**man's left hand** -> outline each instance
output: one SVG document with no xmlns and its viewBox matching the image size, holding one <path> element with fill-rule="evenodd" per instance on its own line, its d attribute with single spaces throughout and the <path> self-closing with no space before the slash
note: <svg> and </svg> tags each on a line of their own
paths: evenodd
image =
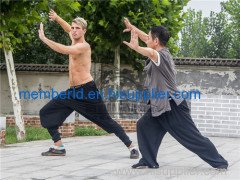
<svg viewBox="0 0 240 180">
<path fill-rule="evenodd" d="M 136 51 L 137 51 L 137 50 L 139 46 L 138 39 L 138 34 L 134 31 L 136 30 L 131 30 L 131 38 L 130 43 L 129 43 L 125 41 L 122 42 L 127 45 L 132 49 Z"/>
</svg>

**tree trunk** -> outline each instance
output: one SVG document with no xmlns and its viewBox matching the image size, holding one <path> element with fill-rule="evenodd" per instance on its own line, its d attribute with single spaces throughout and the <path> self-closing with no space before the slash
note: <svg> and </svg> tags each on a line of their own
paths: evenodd
<svg viewBox="0 0 240 180">
<path fill-rule="evenodd" d="M 24 122 L 21 110 L 21 106 L 19 97 L 19 93 L 15 71 L 13 59 L 12 52 L 10 49 L 8 52 L 4 44 L 3 47 L 5 56 L 7 71 L 8 75 L 9 83 L 11 94 L 13 105 L 14 114 L 15 118 L 15 122 L 17 139 L 19 140 L 23 140 L 26 136 L 24 124 Z M 4 38 L 4 34 L 2 31 L 2 35 Z M 9 39 L 8 40 L 9 42 Z"/>
<path fill-rule="evenodd" d="M 117 91 L 120 91 L 120 46 L 117 46 L 115 49 L 114 67 L 114 86 L 115 98 L 114 102 L 115 108 L 114 118 L 116 119 L 120 119 L 120 103 L 118 98 L 117 100 Z"/>
</svg>

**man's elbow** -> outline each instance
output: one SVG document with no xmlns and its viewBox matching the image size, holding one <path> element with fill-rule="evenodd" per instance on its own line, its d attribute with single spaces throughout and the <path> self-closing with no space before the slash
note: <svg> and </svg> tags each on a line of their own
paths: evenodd
<svg viewBox="0 0 240 180">
<path fill-rule="evenodd" d="M 66 30 L 69 35 L 70 35 L 71 31 L 71 28 L 70 28 Z"/>
<path fill-rule="evenodd" d="M 151 49 L 150 54 L 151 59 L 153 59 L 155 54 L 155 50 Z"/>
</svg>

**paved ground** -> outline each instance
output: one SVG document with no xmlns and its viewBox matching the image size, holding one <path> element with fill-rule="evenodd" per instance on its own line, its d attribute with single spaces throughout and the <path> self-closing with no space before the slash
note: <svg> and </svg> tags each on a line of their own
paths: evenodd
<svg viewBox="0 0 240 180">
<path fill-rule="evenodd" d="M 224 172 L 220 172 L 212 168 L 197 156 L 183 147 L 170 136 L 166 135 L 160 148 L 158 156 L 158 161 L 161 167 L 155 170 L 152 169 L 136 170 L 131 169 L 131 165 L 139 161 L 129 159 L 129 152 L 123 144 L 114 136 L 88 137 L 81 137 L 67 138 L 63 139 L 65 145 L 67 149 L 67 156 L 63 157 L 44 157 L 40 156 L 41 152 L 46 150 L 51 144 L 51 140 L 30 142 L 26 143 L 16 144 L 1 149 L 1 179 L 5 179 L 9 180 L 14 179 L 38 179 L 57 180 L 61 179 L 65 180 L 72 179 L 94 179 L 103 180 L 107 179 L 111 180 L 118 179 L 122 180 L 126 179 L 135 180 L 151 180 L 155 179 L 168 180 L 176 180 L 180 179 L 185 180 L 224 180 L 228 179 L 232 180 L 236 180 L 240 179 L 240 138 L 208 137 L 216 146 L 219 151 L 229 162 L 229 170 Z M 136 133 L 130 133 L 129 135 L 136 144 Z"/>
</svg>

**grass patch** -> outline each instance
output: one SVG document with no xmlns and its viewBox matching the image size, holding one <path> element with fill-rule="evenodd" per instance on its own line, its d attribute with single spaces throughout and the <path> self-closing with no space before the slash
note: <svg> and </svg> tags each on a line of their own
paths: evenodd
<svg viewBox="0 0 240 180">
<path fill-rule="evenodd" d="M 94 128 L 85 128 L 75 127 L 75 135 L 78 136 L 99 136 L 108 134 L 106 131 L 102 130 L 98 130 Z"/>
<path fill-rule="evenodd" d="M 22 141 L 18 141 L 16 137 L 16 132 L 15 127 L 7 127 L 6 129 L 5 144 L 10 144 L 24 142 L 34 141 L 38 140 L 42 140 L 51 139 L 51 137 L 47 130 L 48 129 L 36 127 L 31 127 L 27 126 L 25 127 L 26 131 L 26 135 L 27 135 L 26 139 Z"/>
<path fill-rule="evenodd" d="M 25 127 L 26 131 L 26 134 L 27 136 L 25 140 L 19 141 L 17 140 L 16 136 L 16 132 L 15 127 L 7 127 L 6 129 L 5 144 L 11 144 L 25 142 L 40 140 L 52 139 L 47 129 L 43 128 L 35 127 L 31 127 L 27 126 Z M 102 130 L 97 130 L 93 128 L 83 128 L 75 127 L 75 136 L 99 136 L 108 134 L 106 131 Z"/>
</svg>

